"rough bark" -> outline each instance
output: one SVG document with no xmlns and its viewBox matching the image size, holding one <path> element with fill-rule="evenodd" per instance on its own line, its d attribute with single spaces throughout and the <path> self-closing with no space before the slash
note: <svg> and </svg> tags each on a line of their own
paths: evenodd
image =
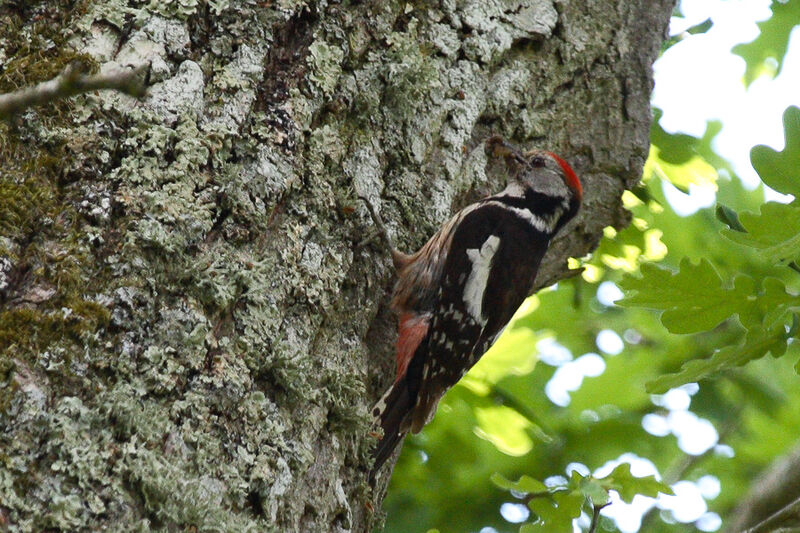
<svg viewBox="0 0 800 533">
<path fill-rule="evenodd" d="M 672 0 L 596 2 L 481 0 L 326 2 L 63 0 L 9 3 L 0 8 L 0 93 L 51 79 L 77 56 L 102 71 L 150 62 L 153 85 L 142 103 L 120 94 L 86 95 L 25 112 L 0 130 L 0 525 L 15 531 L 173 528 L 300 531 L 368 531 L 376 523 L 383 486 L 373 492 L 366 483 L 370 446 L 368 408 L 390 379 L 394 321 L 384 306 L 392 277 L 387 254 L 377 246 L 357 246 L 372 225 L 356 194 L 372 198 L 402 249 L 415 249 L 455 208 L 502 185 L 502 174 L 487 163 L 481 142 L 495 132 L 518 144 L 548 148 L 568 159 L 585 183 L 583 213 L 556 242 L 542 267 L 539 286 L 565 276 L 567 256 L 583 257 L 597 244 L 604 227 L 627 224 L 619 195 L 636 184 L 648 151 L 650 74 L 672 7 Z"/>
</svg>

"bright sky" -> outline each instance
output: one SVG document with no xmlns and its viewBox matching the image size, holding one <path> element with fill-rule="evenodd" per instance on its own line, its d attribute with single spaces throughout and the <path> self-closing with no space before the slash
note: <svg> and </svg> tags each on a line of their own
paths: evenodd
<svg viewBox="0 0 800 533">
<path fill-rule="evenodd" d="M 742 82 L 745 69 L 744 60 L 730 51 L 734 45 L 752 41 L 761 33 L 755 23 L 770 17 L 770 0 L 684 0 L 681 4 L 685 19 L 672 19 L 671 35 L 712 17 L 714 25 L 707 33 L 693 36 L 673 46 L 655 65 L 656 82 L 652 102 L 665 112 L 660 124 L 669 132 L 683 132 L 698 136 L 704 132 L 707 120 L 722 120 L 723 128 L 715 140 L 715 150 L 731 162 L 735 170 L 749 188 L 755 187 L 760 181 L 750 163 L 749 150 L 757 144 L 765 144 L 779 150 L 784 146 L 782 115 L 787 106 L 800 104 L 800 47 L 798 43 L 800 29 L 794 29 L 780 75 L 773 80 L 767 77 L 758 78 L 747 90 Z M 713 191 L 693 191 L 690 199 L 675 189 L 668 193 L 669 202 L 682 214 L 713 204 Z"/>
</svg>

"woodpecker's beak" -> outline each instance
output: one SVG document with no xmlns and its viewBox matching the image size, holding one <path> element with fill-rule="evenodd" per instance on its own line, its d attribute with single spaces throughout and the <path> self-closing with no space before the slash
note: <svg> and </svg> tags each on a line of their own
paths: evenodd
<svg viewBox="0 0 800 533">
<path fill-rule="evenodd" d="M 524 163 L 524 158 L 517 149 L 505 141 L 499 135 L 495 135 L 486 140 L 486 153 L 491 157 L 496 158 L 503 157 L 507 163 Z"/>
</svg>

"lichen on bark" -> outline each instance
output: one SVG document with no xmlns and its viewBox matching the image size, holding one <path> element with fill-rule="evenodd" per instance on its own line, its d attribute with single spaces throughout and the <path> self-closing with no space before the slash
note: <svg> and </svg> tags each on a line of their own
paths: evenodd
<svg viewBox="0 0 800 533">
<path fill-rule="evenodd" d="M 523 146 L 547 147 L 566 157 L 581 175 L 586 193 L 583 214 L 557 242 L 544 265 L 539 284 L 553 282 L 565 273 L 565 258 L 589 253 L 606 226 L 626 223 L 618 197 L 637 181 L 648 147 L 650 72 L 672 6 L 670 1 L 601 3 L 492 1 L 390 2 L 280 2 L 64 0 L 0 6 L 0 91 L 49 79 L 78 55 L 101 71 L 150 62 L 153 85 L 143 102 L 115 93 L 87 95 L 27 112 L 0 130 L 0 522 L 18 531 L 171 528 L 301 531 L 368 531 L 377 520 L 381 493 L 366 486 L 370 447 L 368 407 L 391 378 L 392 321 L 384 305 L 392 274 L 384 250 L 359 244 L 371 227 L 356 194 L 371 198 L 402 248 L 418 247 L 452 211 L 477 195 L 501 187 L 502 178 L 486 161 L 481 141 L 494 132 Z"/>
</svg>

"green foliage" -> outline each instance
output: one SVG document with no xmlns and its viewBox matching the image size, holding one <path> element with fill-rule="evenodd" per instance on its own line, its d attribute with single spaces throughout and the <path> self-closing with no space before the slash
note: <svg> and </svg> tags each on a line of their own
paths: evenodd
<svg viewBox="0 0 800 533">
<path fill-rule="evenodd" d="M 766 146 L 761 145 L 754 147 L 751 151 L 751 162 L 764 183 L 779 192 L 787 194 L 800 195 L 800 173 L 798 169 L 798 161 L 800 161 L 800 108 L 790 107 L 784 112 L 783 119 L 785 134 L 785 147 L 783 151 L 778 152 Z"/>
<path fill-rule="evenodd" d="M 682 259 L 679 272 L 673 273 L 667 268 L 650 264 L 642 265 L 640 278 L 630 277 L 623 279 L 620 287 L 628 292 L 628 296 L 617 305 L 645 307 L 664 311 L 661 317 L 663 324 L 671 333 L 694 333 L 712 328 L 731 316 L 740 312 L 740 308 L 751 304 L 748 298 L 753 291 L 752 280 L 745 277 L 738 277 L 732 288 L 725 288 L 718 274 L 712 265 L 705 259 L 695 266 L 687 259 Z"/>
<path fill-rule="evenodd" d="M 769 275 L 753 276 L 740 271 L 729 280 L 723 280 L 709 260 L 704 258 L 696 266 L 684 257 L 677 272 L 657 265 L 642 265 L 640 277 L 627 276 L 620 284 L 627 296 L 618 304 L 630 307 L 643 307 L 662 311 L 661 321 L 670 332 L 683 334 L 707 332 L 735 315 L 748 333 L 742 340 L 719 347 L 709 358 L 688 361 L 678 373 L 663 376 L 648 383 L 648 392 L 662 393 L 676 386 L 699 380 L 741 365 L 770 353 L 776 357 L 785 354 L 789 313 L 800 309 L 800 295 L 788 289 L 783 281 Z M 771 201 L 761 206 L 758 214 L 747 212 L 739 214 L 727 206 L 717 208 L 718 217 L 730 226 L 721 233 L 735 243 L 757 250 L 765 271 L 795 264 L 800 254 L 800 205 L 796 200 L 789 205 Z M 784 193 L 800 193 L 797 163 L 800 153 L 800 108 L 789 108 L 784 115 L 786 146 L 781 153 L 764 146 L 758 146 L 752 150 L 753 163 L 765 183 Z"/>
<path fill-rule="evenodd" d="M 732 51 L 743 58 L 747 64 L 744 79 L 747 86 L 758 77 L 766 73 L 776 76 L 780 73 L 792 29 L 800 23 L 800 3 L 793 1 L 787 1 L 773 0 L 771 7 L 773 15 L 763 22 L 757 23 L 761 32 L 756 39 L 749 43 L 740 44 L 734 47 Z"/>
<path fill-rule="evenodd" d="M 762 206 L 759 214 L 744 212 L 738 217 L 745 231 L 723 230 L 723 235 L 735 242 L 758 249 L 768 261 L 772 261 L 783 264 L 797 260 L 800 255 L 800 234 L 797 230 L 800 226 L 800 206 L 769 202 Z"/>
<path fill-rule="evenodd" d="M 607 476 L 598 480 L 603 488 L 607 490 L 616 490 L 624 502 L 629 503 L 633 502 L 633 497 L 637 494 L 650 497 L 656 497 L 660 492 L 669 495 L 675 495 L 670 487 L 659 481 L 653 476 L 636 477 L 632 475 L 629 463 L 622 463 L 617 467 Z"/>
<path fill-rule="evenodd" d="M 749 331 L 744 341 L 737 345 L 726 346 L 716 351 L 710 358 L 688 361 L 681 369 L 680 373 L 664 375 L 646 384 L 649 393 L 664 393 L 671 389 L 687 383 L 698 381 L 714 374 L 734 367 L 743 365 L 751 361 L 762 357 L 771 351 L 776 357 L 782 355 L 786 349 L 786 336 L 781 332 L 771 331 L 758 327 Z"/>
<path fill-rule="evenodd" d="M 573 469 L 569 479 L 563 478 L 558 482 L 547 485 L 540 481 L 524 475 L 515 483 L 499 474 L 492 474 L 491 481 L 500 488 L 511 492 L 513 496 L 524 500 L 534 515 L 534 522 L 521 526 L 520 533 L 532 533 L 538 531 L 567 531 L 571 529 L 572 521 L 580 516 L 583 508 L 600 509 L 609 503 L 609 491 L 616 491 L 624 502 L 631 503 L 636 494 L 655 497 L 660 493 L 674 495 L 672 489 L 652 476 L 636 477 L 631 474 L 631 466 L 627 463 L 621 463 L 610 473 L 603 477 L 585 476 Z"/>
<path fill-rule="evenodd" d="M 663 115 L 662 109 L 654 108 L 654 120 L 650 129 L 651 153 L 643 173 L 644 180 L 649 179 L 654 172 L 658 178 L 667 180 L 685 193 L 690 182 L 699 185 L 711 185 L 716 182 L 718 171 L 723 170 L 730 175 L 736 175 L 730 163 L 716 154 L 712 146 L 713 141 L 722 129 L 722 123 L 718 121 L 711 121 L 707 123 L 706 129 L 702 136 L 698 138 L 685 134 L 672 134 L 665 131 L 660 125 L 659 121 Z M 685 169 L 682 165 L 689 165 Z"/>
<path fill-rule="evenodd" d="M 500 488 L 506 490 L 537 495 L 550 492 L 545 484 L 538 480 L 532 478 L 526 475 L 521 476 L 518 481 L 514 482 L 507 479 L 503 476 L 495 472 L 490 478 L 492 482 Z"/>
</svg>

